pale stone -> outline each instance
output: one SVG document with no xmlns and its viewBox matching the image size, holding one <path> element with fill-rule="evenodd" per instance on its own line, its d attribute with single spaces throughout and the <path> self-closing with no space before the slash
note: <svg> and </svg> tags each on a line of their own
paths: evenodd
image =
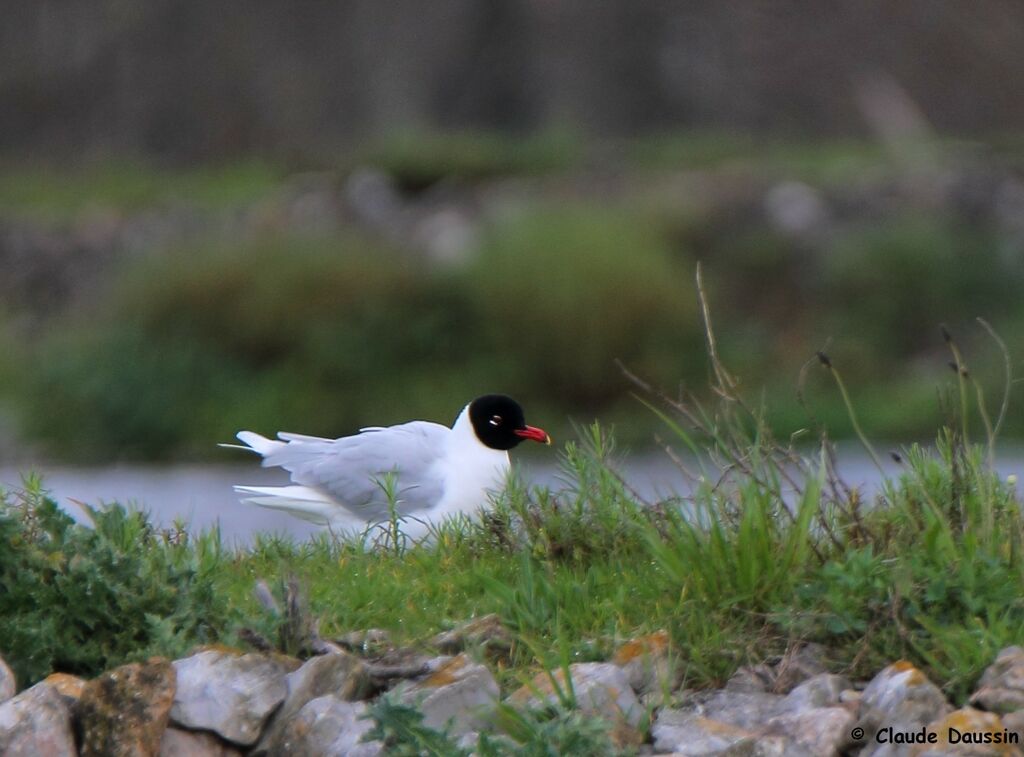
<svg viewBox="0 0 1024 757">
<path fill-rule="evenodd" d="M 247 746 L 257 741 L 268 718 L 287 696 L 288 690 L 285 676 L 299 666 L 298 661 L 278 655 L 240 654 L 230 650 L 210 649 L 173 662 L 177 675 L 177 691 L 170 715 L 173 722 L 186 728 L 213 731 L 229 741 Z"/>
<path fill-rule="evenodd" d="M 332 695 L 343 700 L 357 700 L 367 686 L 367 678 L 364 664 L 353 655 L 346 653 L 320 655 L 307 661 L 298 669 L 288 674 L 285 679 L 288 693 L 282 705 L 273 715 L 257 747 L 250 753 L 253 757 L 280 754 L 280 742 L 287 723 L 302 707 L 312 700 L 325 695 Z"/>
<path fill-rule="evenodd" d="M 878 744 L 874 736 L 880 729 L 891 727 L 893 731 L 908 732 L 914 731 L 948 714 L 951 709 L 940 689 L 927 679 L 925 675 L 909 662 L 901 660 L 888 666 L 876 676 L 863 691 L 858 726 L 865 730 L 863 757 L 889 757 L 905 754 L 905 745 L 889 743 Z"/>
<path fill-rule="evenodd" d="M 710 692 L 695 692 L 681 702 L 683 709 L 690 709 L 702 716 L 741 728 L 755 730 L 770 719 L 787 711 L 785 696 L 767 693 L 724 689 Z"/>
<path fill-rule="evenodd" d="M 506 655 L 511 648 L 512 636 L 496 614 L 489 614 L 466 622 L 448 631 L 440 633 L 429 640 L 428 644 L 444 654 L 456 654 L 465 650 L 469 647 L 480 647 L 490 655 Z"/>
<path fill-rule="evenodd" d="M 69 706 L 79 700 L 86 684 L 86 680 L 73 675 L 62 673 L 55 673 L 48 676 L 44 681 L 58 692 Z"/>
<path fill-rule="evenodd" d="M 423 725 L 439 730 L 450 728 L 452 734 L 458 736 L 483 727 L 486 723 L 486 714 L 494 707 L 500 696 L 499 686 L 493 675 L 486 666 L 473 662 L 463 653 L 449 660 L 430 675 L 416 682 L 401 685 L 394 690 L 398 701 L 416 706 L 423 715 Z"/>
<path fill-rule="evenodd" d="M 849 680 L 842 676 L 825 673 L 811 677 L 791 690 L 785 697 L 784 706 L 791 711 L 830 707 L 836 706 L 840 703 L 843 692 L 851 689 L 852 685 Z"/>
<path fill-rule="evenodd" d="M 612 726 L 611 740 L 619 746 L 640 744 L 643 735 L 637 730 L 645 713 L 622 668 L 610 663 L 576 663 L 568 666 L 577 707 L 583 714 L 601 717 Z M 561 700 L 555 689 L 555 684 L 565 695 L 570 691 L 563 669 L 550 674 L 542 673 L 537 675 L 530 684 L 522 687 L 509 697 L 510 703 L 522 706 L 537 707 L 548 705 L 559 706 Z"/>
<path fill-rule="evenodd" d="M 757 693 L 786 693 L 808 679 L 829 672 L 824 662 L 825 650 L 819 644 L 805 643 L 794 647 L 776 661 L 769 665 L 764 663 L 753 666 L 740 667 L 727 682 L 725 688 L 729 690 L 743 691 Z"/>
<path fill-rule="evenodd" d="M 669 634 L 662 630 L 627 641 L 618 648 L 611 661 L 623 669 L 632 688 L 640 694 L 655 691 L 662 687 L 670 689 L 672 681 L 672 669 L 669 651 Z"/>
<path fill-rule="evenodd" d="M 817 757 L 803 747 L 782 736 L 761 734 L 704 717 L 691 711 L 664 709 L 659 712 L 652 727 L 655 751 L 671 750 L 671 754 L 684 757 Z"/>
<path fill-rule="evenodd" d="M 15 675 L 4 659 L 0 656 L 0 703 L 8 700 L 14 696 L 17 690 Z"/>
<path fill-rule="evenodd" d="M 306 757 L 377 757 L 384 754 L 383 744 L 375 741 L 363 743 L 362 739 L 373 727 L 373 721 L 363 717 L 367 711 L 365 703 L 344 701 L 334 696 L 328 695 L 311 700 L 286 724 L 280 743 L 280 755 L 302 755 Z"/>
<path fill-rule="evenodd" d="M 773 688 L 775 679 L 775 671 L 768 665 L 762 664 L 754 666 L 743 666 L 736 670 L 726 683 L 725 690 L 749 693 L 766 693 Z"/>
<path fill-rule="evenodd" d="M 1017 735 L 1017 743 L 1020 749 L 1024 752 L 1024 709 L 1016 712 L 1004 714 L 1001 718 L 1004 727 Z"/>
<path fill-rule="evenodd" d="M 1018 646 L 1011 646 L 1000 651 L 995 661 L 986 669 L 979 682 L 979 688 L 970 698 L 971 704 L 992 712 L 1007 713 L 1024 709 L 1024 649 Z"/>
<path fill-rule="evenodd" d="M 700 755 L 720 753 L 728 749 L 756 738 L 754 732 L 704 717 L 693 712 L 667 708 L 660 711 L 655 718 L 651 731 L 656 750 L 684 755 Z"/>
<path fill-rule="evenodd" d="M 758 736 L 771 735 L 781 735 L 818 757 L 835 757 L 843 752 L 850 743 L 850 732 L 856 721 L 856 717 L 845 708 L 837 706 L 828 706 L 803 709 L 777 716 L 769 720 Z"/>
<path fill-rule="evenodd" d="M 221 740 L 212 733 L 183 730 L 168 726 L 164 731 L 157 757 L 241 757 L 242 753 L 239 749 Z"/>
<path fill-rule="evenodd" d="M 795 687 L 811 678 L 829 672 L 825 663 L 826 649 L 817 643 L 804 643 L 790 649 L 773 667 L 775 679 L 771 690 L 780 693 L 788 693 Z"/>
<path fill-rule="evenodd" d="M 76 757 L 77 752 L 72 731 L 72 723 L 69 711 L 61 696 L 50 685 L 39 683 L 0 705 L 0 755 L 45 755 L 49 757 Z"/>
<path fill-rule="evenodd" d="M 1003 742 L 1007 728 L 998 714 L 980 711 L 973 708 L 967 707 L 951 712 L 943 718 L 928 725 L 927 732 L 935 734 L 937 740 L 934 744 L 924 745 L 916 745 L 909 751 L 914 757 L 929 755 L 936 757 L 950 755 L 978 757 L 991 757 L 1015 755 L 1020 756 L 1020 749 Z M 976 737 L 984 739 L 987 735 L 993 742 L 976 744 L 964 742 Z M 958 740 L 953 731 L 964 735 L 966 739 Z"/>
</svg>

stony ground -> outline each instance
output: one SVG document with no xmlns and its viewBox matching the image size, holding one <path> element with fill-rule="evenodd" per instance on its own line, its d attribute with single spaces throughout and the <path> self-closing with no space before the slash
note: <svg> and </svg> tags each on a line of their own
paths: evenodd
<svg viewBox="0 0 1024 757">
<path fill-rule="evenodd" d="M 609 661 L 576 663 L 552 674 L 544 672 L 503 698 L 491 668 L 500 664 L 510 636 L 496 616 L 485 616 L 430 640 L 419 649 L 388 649 L 386 637 L 371 633 L 344 646 L 324 641 L 320 654 L 304 661 L 274 652 L 247 652 L 224 647 L 204 647 L 174 662 L 159 657 L 122 666 L 87 681 L 58 672 L 21 693 L 5 663 L 0 667 L 0 755 L 149 755 L 198 757 L 299 754 L 367 757 L 392 753 L 403 744 L 392 732 L 387 744 L 377 739 L 369 709 L 385 695 L 393 703 L 415 706 L 422 715 L 421 726 L 448 734 L 440 741 L 456 753 L 480 754 L 481 732 L 494 732 L 496 708 L 507 705 L 521 711 L 565 707 L 568 694 L 581 714 L 604 722 L 612 752 L 627 754 L 824 756 L 829 755 L 1021 755 L 1019 740 L 1024 734 L 1024 648 L 1006 647 L 986 671 L 967 705 L 957 710 L 938 687 L 908 661 L 895 661 L 869 681 L 854 681 L 828 671 L 825 650 L 812 644 L 796 647 L 783 658 L 738 670 L 722 689 L 692 691 L 682 685 L 667 634 L 658 632 L 623 643 Z M 491 743 L 519 755 L 509 736 L 499 736 Z"/>
</svg>

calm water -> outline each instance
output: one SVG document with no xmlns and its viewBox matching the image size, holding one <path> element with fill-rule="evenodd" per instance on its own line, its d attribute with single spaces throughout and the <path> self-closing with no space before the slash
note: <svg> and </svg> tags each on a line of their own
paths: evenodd
<svg viewBox="0 0 1024 757">
<path fill-rule="evenodd" d="M 232 490 L 232 484 L 279 485 L 287 483 L 286 473 L 251 464 L 227 465 L 118 466 L 87 468 L 48 465 L 42 463 L 0 467 L 0 484 L 7 488 L 18 488 L 22 472 L 31 470 L 42 475 L 46 487 L 62 508 L 78 520 L 82 520 L 82 510 L 75 502 L 94 504 L 115 501 L 137 505 L 149 511 L 157 523 L 166 527 L 179 517 L 185 519 L 195 531 L 218 524 L 227 543 L 247 542 L 257 532 L 276 532 L 304 538 L 317 531 L 317 527 L 285 514 L 240 502 Z M 685 481 L 671 462 L 657 453 L 626 458 L 618 468 L 633 488 L 646 499 L 655 500 L 686 491 Z M 879 473 L 864 455 L 851 449 L 840 454 L 842 473 L 851 485 L 877 486 Z M 520 464 L 527 481 L 557 488 L 562 485 L 557 464 L 531 461 Z M 997 461 L 1001 475 L 1024 474 L 1024 449 L 1018 449 Z M 897 473 L 900 467 L 886 459 L 887 471 Z"/>
</svg>

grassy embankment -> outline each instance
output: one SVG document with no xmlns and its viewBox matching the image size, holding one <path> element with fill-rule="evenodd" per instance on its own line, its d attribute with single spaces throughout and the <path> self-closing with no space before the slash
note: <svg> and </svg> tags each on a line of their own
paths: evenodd
<svg viewBox="0 0 1024 757">
<path fill-rule="evenodd" d="M 880 438 L 923 439 L 946 420 L 935 401 L 934 376 L 947 359 L 936 324 L 945 321 L 972 347 L 988 340 L 972 319 L 981 314 L 1005 336 L 1014 355 L 1024 350 L 1024 274 L 1014 240 L 986 195 L 991 166 L 973 152 L 941 145 L 934 176 L 894 159 L 872 144 L 842 143 L 799 146 L 715 137 L 651 140 L 613 148 L 586 145 L 560 135 L 525 141 L 480 137 L 399 139 L 327 166 L 337 203 L 353 166 L 373 166 L 389 175 L 413 214 L 429 210 L 432 197 L 451 198 L 468 212 L 506 194 L 514 199 L 474 218 L 475 237 L 466 260 L 440 265 L 413 248 L 344 219 L 326 231 L 281 223 L 293 185 L 289 172 L 252 163 L 205 170 L 163 170 L 125 165 L 55 172 L 11 170 L 0 176 L 0 210 L 5 218 L 72 235 L 92 222 L 150 216 L 172 225 L 180 215 L 211 234 L 119 260 L 91 290 L 40 311 L 8 304 L 0 315 L 0 411 L 17 422 L 18 432 L 54 456 L 75 460 L 209 458 L 213 444 L 244 427 L 336 435 L 351 432 L 370 417 L 385 423 L 419 417 L 447 420 L 463 400 L 485 390 L 505 391 L 521 399 L 531 418 L 565 437 L 570 417 L 583 424 L 598 416 L 627 445 L 647 444 L 653 424 L 628 395 L 615 358 L 659 382 L 701 386 L 708 372 L 690 282 L 695 261 L 701 260 L 721 316 L 721 354 L 747 378 L 749 397 L 766 392 L 768 421 L 782 438 L 809 425 L 808 406 L 838 439 L 853 434 L 845 408 L 823 376 L 809 376 L 802 403 L 794 389 L 804 361 L 824 344 L 843 366 L 866 428 Z M 769 223 L 770 190 L 790 180 L 811 187 L 825 207 L 821 229 L 794 234 Z M 974 373 L 991 394 L 997 388 L 1002 364 L 981 350 L 969 356 Z M 964 176 L 964 201 L 951 189 L 937 201 L 933 191 L 949 175 Z M 256 219 L 226 237 L 215 231 L 237 219 Z M 1024 419 L 1009 418 L 1004 431 L 1013 437 L 1024 433 Z M 1009 150 L 997 165 L 1012 165 L 1019 153 Z"/>
<path fill-rule="evenodd" d="M 951 427 L 941 431 L 936 449 L 904 448 L 900 476 L 886 480 L 876 499 L 848 487 L 836 477 L 829 445 L 805 456 L 776 440 L 712 349 L 713 405 L 648 396 L 673 446 L 687 454 L 680 476 L 691 479 L 693 495 L 651 507 L 640 506 L 609 465 L 615 450 L 599 427 L 584 429 L 563 451 L 568 485 L 558 492 L 511 485 L 490 516 L 441 526 L 432 544 L 336 539 L 327 533 L 306 544 L 264 537 L 245 550 L 227 550 L 212 532 L 196 538 L 153 530 L 142 515 L 114 507 L 94 513 L 95 530 L 75 526 L 46 499 L 37 481 L 6 497 L 0 525 L 0 648 L 25 685 L 56 669 L 89 676 L 116 663 L 154 653 L 178 655 L 200 642 L 240 643 L 250 629 L 296 653 L 306 625 L 315 617 L 323 639 L 359 629 L 384 628 L 397 643 L 412 643 L 470 616 L 497 612 L 514 635 L 512 653 L 497 669 L 504 688 L 513 688 L 538 667 L 552 669 L 575 661 L 604 659 L 624 637 L 667 628 L 682 679 L 689 688 L 719 684 L 740 665 L 765 660 L 805 640 L 825 644 L 834 669 L 865 677 L 897 658 L 912 659 L 960 703 L 999 648 L 1019 641 L 1024 631 L 1024 523 L 1014 483 L 999 479 L 988 465 L 1007 408 L 986 408 L 953 341 L 950 356 L 961 368 L 950 387 Z M 253 595 L 259 579 L 278 589 L 293 580 L 309 602 L 302 621 L 268 613 Z M 840 369 L 823 355 L 814 365 L 845 395 Z M 525 740 L 540 734 L 546 716 L 537 716 L 526 730 L 511 728 Z M 579 722 L 559 733 L 583 738 Z"/>
</svg>

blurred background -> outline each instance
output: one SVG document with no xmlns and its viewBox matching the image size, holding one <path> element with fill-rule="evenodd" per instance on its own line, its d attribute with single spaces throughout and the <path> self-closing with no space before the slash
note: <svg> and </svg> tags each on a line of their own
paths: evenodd
<svg viewBox="0 0 1024 757">
<path fill-rule="evenodd" d="M 403 0 L 222 2 L 0 2 L 0 453 L 7 464 L 238 460 L 214 445 L 243 428 L 340 436 L 366 425 L 421 417 L 449 422 L 469 397 L 499 390 L 521 398 L 530 420 L 564 438 L 574 422 L 602 419 L 634 450 L 648 446 L 658 422 L 631 395 L 614 359 L 658 385 L 706 392 L 707 363 L 694 284 L 695 263 L 702 261 L 723 358 L 783 436 L 824 423 L 840 439 L 851 429 L 836 388 L 815 364 L 800 389 L 801 367 L 824 347 L 846 380 L 867 433 L 886 440 L 929 439 L 945 417 L 943 394 L 955 380 L 938 324 L 947 323 L 996 413 L 1003 386 L 1003 356 L 974 318 L 983 316 L 1008 344 L 1015 369 L 1024 353 L 1024 9 L 1014 0 L 819 3 L 739 0 L 569 2 L 561 0 Z M 1007 434 L 1024 434 L 1024 415 L 1010 412 Z"/>
</svg>

